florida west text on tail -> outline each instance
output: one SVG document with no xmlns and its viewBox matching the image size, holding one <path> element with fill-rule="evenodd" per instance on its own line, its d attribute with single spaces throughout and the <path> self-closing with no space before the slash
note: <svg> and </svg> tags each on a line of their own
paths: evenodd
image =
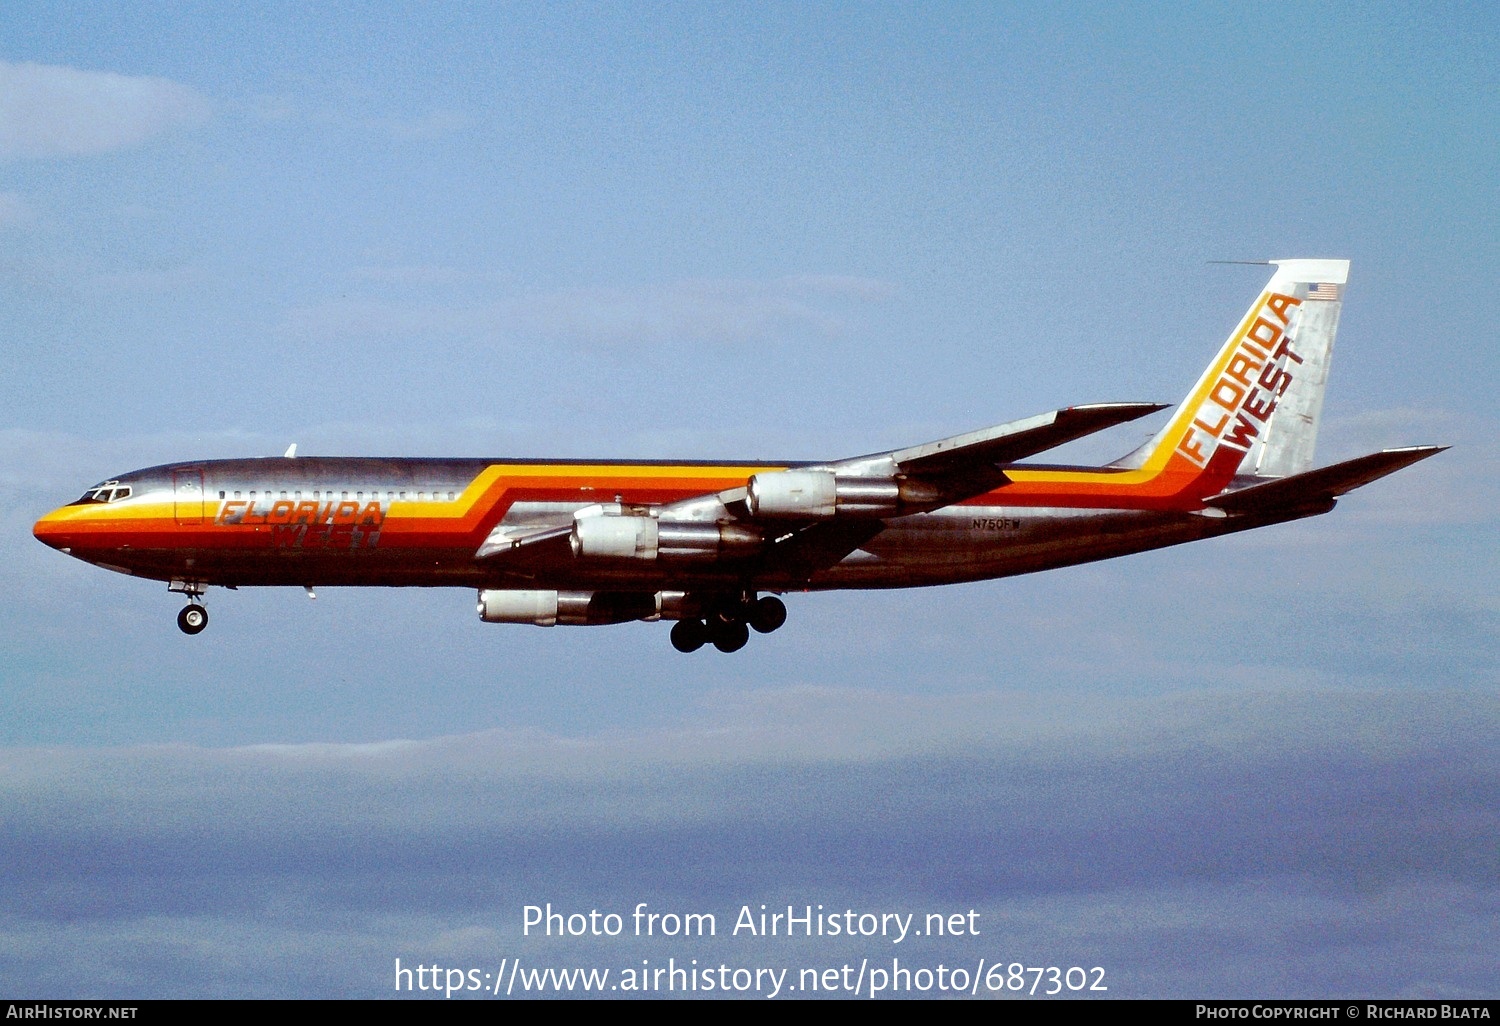
<svg viewBox="0 0 1500 1026">
<path fill-rule="evenodd" d="M 110 570 L 161 581 L 190 600 L 177 619 L 183 631 L 195 635 L 208 624 L 201 598 L 209 586 L 414 586 L 475 588 L 483 621 L 551 626 L 670 619 L 673 646 L 689 652 L 709 643 L 727 652 L 781 626 L 788 612 L 777 594 L 807 590 L 934 585 L 1028 573 L 1231 533 L 1328 512 L 1340 495 L 1441 451 L 1436 445 L 1394 449 L 1314 470 L 1313 450 L 1348 271 L 1347 260 L 1274 260 L 1275 273 L 1188 395 L 1149 444 L 1102 468 L 1020 462 L 1073 439 L 1166 409 L 1153 403 L 1114 403 L 1077 406 L 908 448 L 829 462 L 571 461 L 302 457 L 180 462 L 112 477 L 35 523 L 35 537 L 56 549 Z"/>
</svg>

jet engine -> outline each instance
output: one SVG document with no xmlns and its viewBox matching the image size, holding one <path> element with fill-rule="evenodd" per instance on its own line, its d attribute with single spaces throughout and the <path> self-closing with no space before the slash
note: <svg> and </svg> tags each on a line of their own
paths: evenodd
<svg viewBox="0 0 1500 1026">
<path fill-rule="evenodd" d="M 792 470 L 753 475 L 747 485 L 747 506 L 753 516 L 775 518 L 825 519 L 837 516 L 874 517 L 894 516 L 902 511 L 901 485 L 893 479 L 841 476 L 829 471 L 798 471 Z"/>
<path fill-rule="evenodd" d="M 488 589 L 479 591 L 478 612 L 482 621 L 494 623 L 518 623 L 542 626 L 565 625 L 604 625 L 651 618 L 657 616 L 657 599 L 654 593 Z"/>
<path fill-rule="evenodd" d="M 753 529 L 733 524 L 699 523 L 663 523 L 649 516 L 592 516 L 575 521 L 571 541 L 574 556 L 585 558 L 656 560 L 688 560 L 707 561 L 754 554 L 761 547 L 762 536 Z"/>
</svg>

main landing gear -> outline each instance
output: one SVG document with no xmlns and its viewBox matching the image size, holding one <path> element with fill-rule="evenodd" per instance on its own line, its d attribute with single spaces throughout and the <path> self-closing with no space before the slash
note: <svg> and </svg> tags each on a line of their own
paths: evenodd
<svg viewBox="0 0 1500 1026">
<path fill-rule="evenodd" d="M 189 635 L 199 634 L 207 627 L 209 618 L 207 610 L 200 602 L 205 590 L 203 585 L 195 581 L 172 580 L 169 584 L 169 592 L 180 593 L 187 596 L 190 604 L 182 609 L 177 616 L 177 625 L 182 632 Z"/>
<path fill-rule="evenodd" d="M 727 653 L 737 651 L 746 645 L 751 627 L 758 633 L 770 633 L 781 627 L 787 619 L 787 611 L 783 601 L 773 596 L 764 596 L 758 599 L 727 605 L 704 619 L 683 619 L 674 624 L 670 636 L 673 647 L 684 653 L 692 652 L 710 643 L 721 652 Z"/>
</svg>

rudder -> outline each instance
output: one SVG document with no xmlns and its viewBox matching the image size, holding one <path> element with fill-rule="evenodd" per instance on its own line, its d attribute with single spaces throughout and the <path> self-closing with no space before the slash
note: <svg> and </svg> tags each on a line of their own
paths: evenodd
<svg viewBox="0 0 1500 1026">
<path fill-rule="evenodd" d="M 1348 260 L 1281 260 L 1270 287 L 1290 286 L 1302 301 L 1287 332 L 1301 361 L 1287 389 L 1280 396 L 1260 438 L 1242 468 L 1260 477 L 1286 477 L 1311 470 L 1327 378 L 1350 264 Z"/>
</svg>

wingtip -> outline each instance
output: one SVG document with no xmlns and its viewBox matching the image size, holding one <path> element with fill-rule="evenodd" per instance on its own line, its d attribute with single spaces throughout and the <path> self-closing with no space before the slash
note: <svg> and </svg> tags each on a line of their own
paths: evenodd
<svg viewBox="0 0 1500 1026">
<path fill-rule="evenodd" d="M 1411 465 L 1446 451 L 1453 446 L 1447 445 L 1420 445 L 1398 449 L 1393 451 L 1409 453 L 1410 455 L 1407 465 Z"/>
<path fill-rule="evenodd" d="M 1144 416 L 1170 408 L 1172 404 L 1148 402 L 1113 402 L 1075 405 L 1066 408 L 1064 412 L 1077 413 L 1102 413 L 1130 418 Z"/>
</svg>

